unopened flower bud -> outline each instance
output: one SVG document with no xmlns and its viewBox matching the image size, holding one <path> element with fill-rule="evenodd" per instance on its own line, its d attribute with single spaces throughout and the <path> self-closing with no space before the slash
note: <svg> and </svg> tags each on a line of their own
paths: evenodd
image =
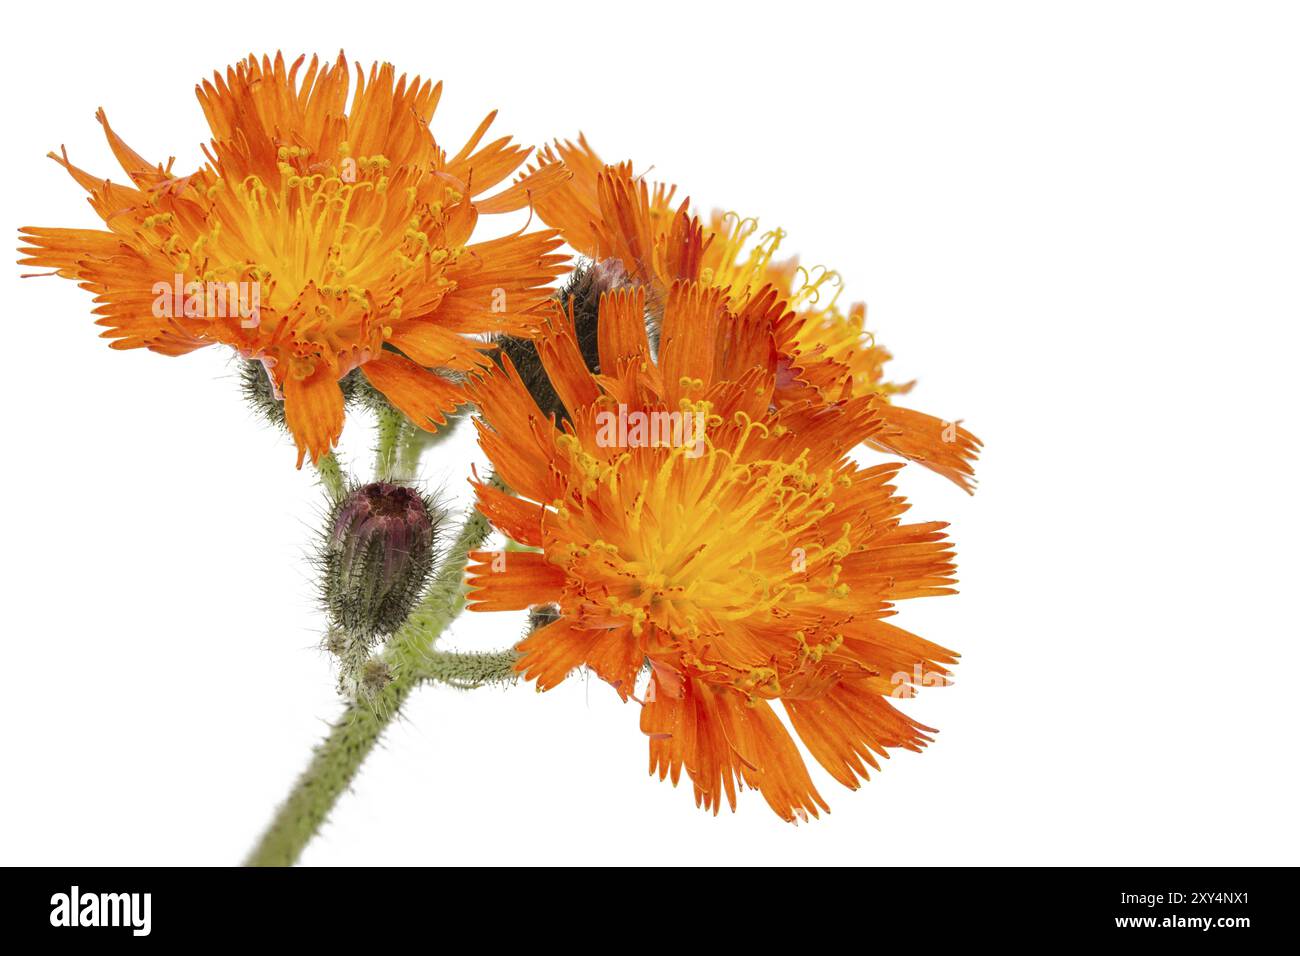
<svg viewBox="0 0 1300 956">
<path fill-rule="evenodd" d="M 403 622 L 422 591 L 431 570 L 440 515 L 426 498 L 410 487 L 378 481 L 356 488 L 341 499 L 333 510 L 322 551 L 324 603 L 335 627 L 364 640 L 393 633 Z"/>
<path fill-rule="evenodd" d="M 598 322 L 599 303 L 601 294 L 634 284 L 619 260 L 611 258 L 594 262 L 580 262 L 554 297 L 566 310 L 572 308 L 577 341 L 586 365 L 591 372 L 599 375 Z M 555 416 L 560 420 L 566 419 L 568 415 L 543 366 L 534 343 L 530 340 L 504 336 L 497 343 L 501 352 L 509 356 L 523 382 L 545 417 Z"/>
</svg>

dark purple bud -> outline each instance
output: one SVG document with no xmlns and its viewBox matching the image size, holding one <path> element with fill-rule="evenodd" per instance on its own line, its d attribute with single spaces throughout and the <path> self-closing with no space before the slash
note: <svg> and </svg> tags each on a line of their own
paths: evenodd
<svg viewBox="0 0 1300 956">
<path fill-rule="evenodd" d="M 365 639 L 392 633 L 402 623 L 422 591 L 432 567 L 439 516 L 429 501 L 416 490 L 403 485 L 378 482 L 356 488 L 336 504 L 324 545 L 324 602 L 335 627 Z"/>
</svg>

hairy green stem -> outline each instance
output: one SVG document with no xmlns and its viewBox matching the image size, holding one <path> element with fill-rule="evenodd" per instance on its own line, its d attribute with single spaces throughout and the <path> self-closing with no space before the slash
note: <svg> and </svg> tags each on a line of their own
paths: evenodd
<svg viewBox="0 0 1300 956">
<path fill-rule="evenodd" d="M 245 862 L 246 867 L 292 866 L 323 823 L 339 797 L 352 781 L 361 765 L 415 686 L 415 681 L 408 675 L 396 679 L 372 699 L 352 702 L 316 750 L 309 765 Z"/>
<path fill-rule="evenodd" d="M 480 547 L 492 529 L 488 521 L 475 509 L 466 518 L 460 532 L 418 606 L 391 639 L 382 657 L 392 666 L 393 681 L 372 696 L 360 698 L 349 704 L 324 741 L 317 747 L 309 765 L 245 862 L 250 866 L 291 866 L 323 823 L 413 689 L 421 683 L 435 679 L 458 687 L 479 686 L 493 680 L 504 680 L 505 655 L 484 655 L 484 660 L 474 660 L 474 655 L 447 654 L 433 650 L 437 639 L 465 605 L 463 578 L 469 552 Z"/>
<path fill-rule="evenodd" d="M 377 442 L 375 466 L 375 481 L 388 481 L 393 479 L 397 464 L 398 444 L 406 424 L 406 419 L 402 412 L 386 404 L 377 411 Z"/>
<path fill-rule="evenodd" d="M 405 421 L 402 425 L 395 450 L 395 460 L 393 468 L 393 476 L 396 481 L 414 481 L 424 449 L 420 436 L 427 433 L 409 421 Z"/>
<path fill-rule="evenodd" d="M 315 465 L 320 481 L 332 499 L 339 499 L 344 495 L 345 483 L 341 467 L 334 452 L 327 452 L 319 458 Z"/>
<path fill-rule="evenodd" d="M 520 656 L 513 648 L 495 653 L 467 653 L 432 651 L 424 657 L 417 672 L 420 678 L 427 681 L 433 681 L 464 689 L 472 689 L 491 684 L 512 684 L 519 678 L 514 668 Z"/>
</svg>

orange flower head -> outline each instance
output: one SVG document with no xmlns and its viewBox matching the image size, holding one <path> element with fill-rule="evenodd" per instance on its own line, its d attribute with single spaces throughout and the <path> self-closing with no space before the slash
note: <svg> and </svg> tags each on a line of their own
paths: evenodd
<svg viewBox="0 0 1300 956">
<path fill-rule="evenodd" d="M 699 804 L 715 812 L 743 786 L 758 789 L 777 814 L 790 821 L 827 808 L 773 706 L 779 702 L 811 754 L 840 782 L 854 789 L 889 748 L 920 749 L 929 731 L 895 709 L 889 700 L 917 685 L 943 682 L 956 655 L 886 622 L 899 599 L 951 593 L 954 565 L 941 523 L 902 523 L 906 505 L 889 483 L 902 464 L 860 468 L 847 453 L 884 427 L 873 396 L 859 395 L 828 403 L 774 401 L 781 366 L 772 331 L 789 309 L 771 288 L 739 306 L 720 289 L 678 280 L 666 292 L 658 357 L 652 354 L 644 323 L 646 288 L 620 289 L 601 297 L 599 322 L 600 374 L 590 373 L 577 346 L 571 315 L 554 305 L 537 340 L 540 356 L 569 416 L 561 423 L 543 417 L 511 363 L 471 386 L 482 445 L 515 497 L 484 483 L 476 484 L 480 510 L 512 540 L 536 550 L 475 553 L 469 572 L 472 608 L 483 611 L 555 605 L 560 616 L 522 641 L 518 669 L 545 691 L 584 665 L 629 698 L 644 667 L 650 668 L 640 724 L 650 740 L 650 772 L 677 780 L 685 768 Z"/>
<path fill-rule="evenodd" d="M 25 264 L 50 268 L 94 292 L 99 324 L 115 349 L 144 348 L 174 356 L 217 342 L 265 365 L 302 458 L 317 459 L 332 448 L 343 427 L 344 401 L 337 381 L 356 368 L 416 424 L 433 431 L 464 397 L 451 379 L 488 363 L 473 336 L 485 333 L 533 334 L 536 311 L 566 259 L 550 253 L 560 244 L 551 232 L 512 235 L 491 241 L 471 243 L 478 215 L 522 208 L 539 182 L 476 199 L 508 177 L 530 152 L 504 138 L 479 146 L 495 115 L 488 116 L 461 150 L 449 158 L 429 130 L 442 85 L 397 75 L 390 64 L 357 70 L 349 104 L 349 66 L 341 53 L 333 64 L 300 58 L 288 67 L 279 53 L 274 59 L 249 57 L 196 89 L 212 134 L 206 166 L 187 176 L 148 162 L 117 137 L 102 110 L 96 115 L 131 186 L 99 179 L 54 155 L 88 194 L 105 230 L 23 228 Z"/>
<path fill-rule="evenodd" d="M 648 182 L 633 173 L 632 163 L 606 165 L 582 136 L 577 143 L 558 142 L 542 151 L 538 164 L 522 177 L 521 184 L 537 178 L 536 212 L 579 252 L 595 259 L 616 258 L 649 289 L 650 312 L 661 313 L 664 293 L 677 280 L 691 281 L 726 291 L 737 309 L 771 288 L 788 304 L 772 334 L 781 361 L 774 400 L 780 405 L 808 400 L 826 403 L 856 395 L 874 395 L 884 424 L 868 443 L 876 449 L 920 463 L 971 492 L 973 467 L 981 442 L 960 424 L 890 404 L 891 396 L 909 392 L 913 383 L 895 384 L 885 379 L 884 366 L 892 357 L 866 329 L 866 304 L 854 303 L 846 312 L 839 304 L 842 282 L 838 273 L 825 267 L 803 268 L 796 258 L 776 258 L 785 234 L 780 228 L 760 234 L 757 220 L 715 210 L 706 225 L 690 214 L 690 200 L 676 202 L 676 186 Z M 562 180 L 558 170 L 567 169 L 573 176 Z"/>
</svg>

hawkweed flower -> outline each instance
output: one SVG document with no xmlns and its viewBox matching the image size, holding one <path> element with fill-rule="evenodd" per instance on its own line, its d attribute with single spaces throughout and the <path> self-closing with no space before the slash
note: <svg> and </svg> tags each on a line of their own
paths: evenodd
<svg viewBox="0 0 1300 956">
<path fill-rule="evenodd" d="M 607 165 L 582 136 L 577 143 L 559 142 L 541 152 L 536 163 L 521 177 L 521 185 L 538 178 L 535 212 L 579 252 L 594 259 L 617 258 L 649 290 L 648 303 L 652 317 L 661 311 L 664 294 L 675 281 L 684 280 L 726 290 L 736 308 L 772 289 L 787 306 L 773 321 L 772 335 L 780 360 L 774 401 L 781 404 L 810 400 L 828 404 L 855 395 L 874 395 L 882 427 L 868 443 L 879 450 L 916 461 L 972 492 L 973 465 L 981 442 L 958 423 L 892 404 L 890 397 L 910 391 L 913 383 L 894 384 L 885 379 L 884 366 L 892 356 L 866 329 L 866 304 L 839 305 L 842 281 L 838 273 L 823 267 L 803 268 L 796 259 L 776 256 L 786 235 L 780 228 L 760 234 L 757 220 L 714 211 L 706 224 L 690 213 L 690 199 L 678 201 L 676 186 L 650 182 L 634 174 L 631 162 Z M 565 179 L 556 172 L 559 168 L 573 173 Z"/>
<path fill-rule="evenodd" d="M 175 356 L 221 343 L 262 364 L 298 448 L 298 466 L 307 455 L 315 462 L 335 445 L 344 424 L 344 397 L 338 383 L 354 369 L 417 425 L 432 432 L 464 398 L 454 378 L 489 364 L 477 336 L 487 333 L 527 336 L 565 258 L 550 253 L 560 244 L 550 231 L 472 242 L 479 214 L 512 211 L 566 171 L 550 170 L 540 179 L 480 198 L 507 179 L 531 151 L 503 137 L 481 145 L 495 114 L 489 114 L 463 147 L 449 156 L 429 130 L 442 85 L 397 75 L 392 65 L 357 66 L 354 86 L 343 54 L 331 64 L 301 57 L 288 67 L 280 54 L 242 61 L 196 88 L 212 137 L 204 167 L 186 176 L 147 161 L 116 135 L 102 110 L 96 115 L 130 185 L 116 184 L 74 167 L 65 153 L 53 156 L 86 191 L 105 229 L 23 228 L 23 264 L 48 268 L 93 292 L 99 323 L 114 349 L 144 348 Z"/>
<path fill-rule="evenodd" d="M 508 537 L 532 550 L 474 553 L 469 569 L 471 608 L 482 611 L 544 607 L 558 615 L 520 642 L 518 670 L 541 690 L 553 688 L 578 667 L 588 667 L 627 700 L 638 692 L 638 676 L 648 667 L 640 726 L 649 738 L 651 772 L 676 783 L 684 769 L 699 805 L 716 812 L 724 801 L 734 809 L 738 787 L 757 788 L 780 817 L 794 821 L 827 808 L 773 705 L 780 705 L 811 754 L 837 781 L 853 789 L 891 748 L 921 749 L 931 731 L 894 708 L 891 698 L 946 679 L 955 654 L 887 622 L 897 600 L 952 593 L 954 563 L 942 522 L 903 523 L 907 506 L 890 483 L 901 463 L 859 468 L 848 452 L 884 427 L 874 395 L 855 395 L 830 403 L 773 403 L 782 369 L 771 331 L 787 310 L 772 292 L 738 304 L 721 289 L 676 280 L 664 296 L 660 349 L 653 356 L 645 326 L 646 288 L 616 290 L 600 300 L 598 342 L 601 374 L 592 375 L 582 357 L 570 311 L 554 303 L 537 340 L 538 352 L 569 416 L 558 426 L 541 412 L 509 360 L 469 388 L 481 411 L 479 440 L 514 497 L 484 482 L 476 485 L 479 508 Z"/>
</svg>

